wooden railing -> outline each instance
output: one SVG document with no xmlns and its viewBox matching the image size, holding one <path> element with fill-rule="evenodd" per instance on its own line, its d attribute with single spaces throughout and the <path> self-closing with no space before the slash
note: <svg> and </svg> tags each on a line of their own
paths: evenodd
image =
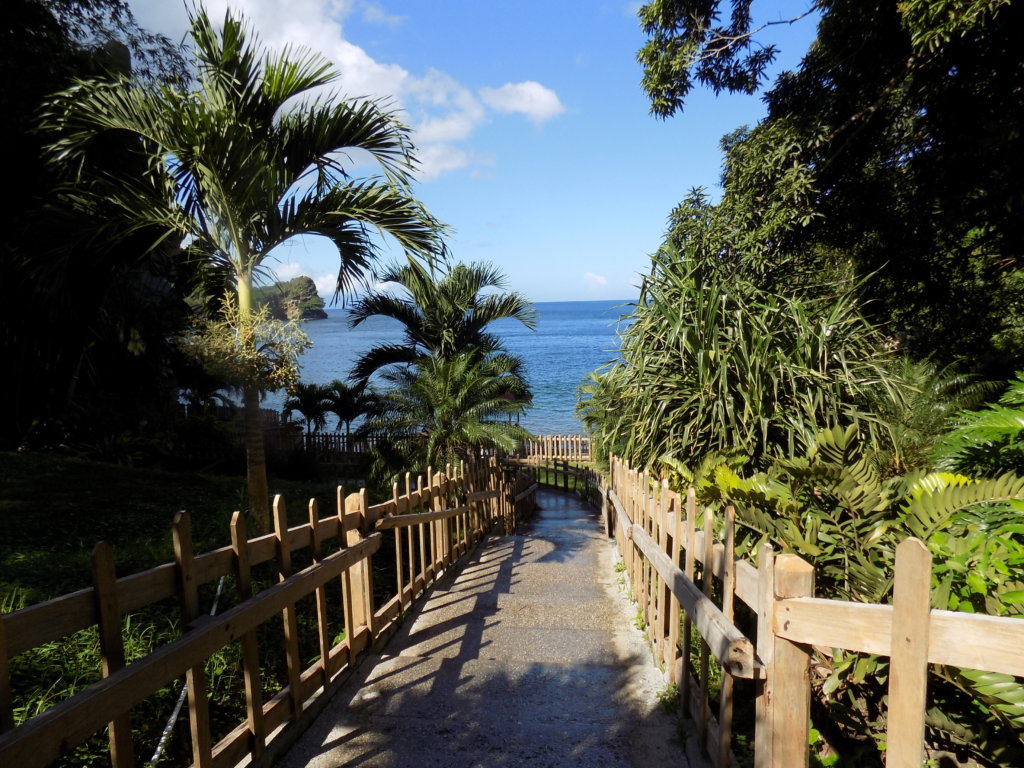
<svg viewBox="0 0 1024 768">
<path fill-rule="evenodd" d="M 732 508 L 698 510 L 692 490 L 683 498 L 661 483 L 613 458 L 608 486 L 603 489 L 606 527 L 615 540 L 656 656 L 680 689 L 682 705 L 698 725 L 698 739 L 716 767 L 731 766 L 733 680 L 747 678 L 756 684 L 754 760 L 757 768 L 797 768 L 808 766 L 811 649 L 841 649 L 890 657 L 886 768 L 920 768 L 924 759 L 924 728 L 927 664 L 939 664 L 1024 676 L 1024 620 L 930 609 L 931 556 L 918 539 L 906 539 L 897 550 L 892 605 L 867 604 L 814 598 L 814 567 L 794 554 L 775 554 L 767 544 L 759 550 L 757 567 L 734 556 L 735 522 Z M 717 714 L 709 706 L 709 659 L 716 658 L 723 673 Z M 737 597 L 756 618 L 756 631 L 748 638 L 733 621 Z M 723 518 L 724 542 L 714 542 L 715 516 Z M 699 633 L 701 647 L 691 654 L 691 626 Z"/>
<path fill-rule="evenodd" d="M 585 435 L 548 435 L 537 437 L 533 440 L 525 442 L 517 456 L 521 458 L 528 458 L 535 457 L 541 460 L 562 460 L 578 462 L 586 462 L 592 460 L 590 438 Z"/>
<path fill-rule="evenodd" d="M 294 444 L 301 447 L 322 462 L 340 461 L 355 454 L 364 454 L 369 452 L 386 437 L 377 435 L 359 436 L 320 432 L 302 434 L 293 438 Z M 540 436 L 533 440 L 526 441 L 515 455 L 520 458 L 535 458 L 542 461 L 559 460 L 577 462 L 591 462 L 590 438 L 584 435 L 562 435 L 560 436 Z M 483 455 L 497 455 L 492 451 L 484 451 Z"/>
<path fill-rule="evenodd" d="M 303 434 L 302 445 L 305 451 L 313 454 L 320 461 L 334 461 L 348 454 L 363 454 L 368 453 L 383 439 L 377 435 L 360 436 L 331 433 L 316 432 Z"/>
<path fill-rule="evenodd" d="M 173 523 L 175 562 L 122 578 L 115 578 L 111 548 L 99 543 L 93 553 L 94 587 L 0 616 L 0 765 L 27 768 L 45 765 L 102 730 L 108 729 L 111 766 L 124 768 L 135 764 L 129 709 L 183 675 L 187 686 L 192 762 L 198 766 L 268 765 L 311 720 L 352 669 L 358 653 L 394 630 L 399 615 L 454 561 L 469 550 L 496 521 L 510 531 L 520 517 L 532 511 L 535 485 L 526 475 L 507 478 L 494 459 L 454 473 L 450 471 L 405 480 L 404 494 L 395 484 L 391 500 L 370 507 L 365 491 L 347 495 L 338 488 L 336 513 L 320 518 L 315 500 L 309 503 L 309 523 L 288 529 L 284 502 L 279 496 L 274 503 L 274 533 L 252 539 L 246 537 L 244 518 L 237 512 L 231 522 L 231 545 L 199 556 L 193 553 L 189 515 L 181 512 Z M 104 679 L 15 727 L 9 665 L 21 654 L 91 626 L 99 630 Z M 212 736 L 204 663 L 220 650 L 235 642 L 241 643 L 246 718 L 215 744 Z M 180 637 L 126 666 L 122 633 L 122 617 L 169 598 L 178 598 L 184 630 Z M 264 702 L 259 639 L 284 645 L 287 682 L 277 694 Z M 198 593 L 200 586 L 233 575 L 237 604 L 217 616 L 200 616 Z M 380 550 L 392 530 L 396 589 L 390 598 L 374 601 L 373 558 Z M 307 595 L 314 598 L 316 611 L 306 643 L 319 649 L 310 665 L 303 666 L 296 604 Z M 252 568 L 274 562 L 279 582 L 253 595 Z M 326 586 L 340 583 L 342 619 L 331 626 Z M 301 549 L 312 563 L 293 573 L 293 555 Z M 259 626 L 281 616 L 283 635 Z"/>
</svg>

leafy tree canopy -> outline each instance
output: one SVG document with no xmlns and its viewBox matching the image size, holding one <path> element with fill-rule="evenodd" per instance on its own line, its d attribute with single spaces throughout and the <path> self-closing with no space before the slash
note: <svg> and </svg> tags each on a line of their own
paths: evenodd
<svg viewBox="0 0 1024 768">
<path fill-rule="evenodd" d="M 796 71 L 782 73 L 765 95 L 769 115 L 757 126 L 737 131 L 724 139 L 723 205 L 747 239 L 758 243 L 767 261 L 784 254 L 806 270 L 831 272 L 849 267 L 863 282 L 868 312 L 912 354 L 946 363 L 970 353 L 969 367 L 1001 379 L 1022 363 L 1024 312 L 1019 299 L 1024 238 L 1024 134 L 1018 129 L 1024 120 L 1024 59 L 1019 55 L 1018 30 L 1024 27 L 1024 7 L 996 0 L 921 2 L 822 0 L 812 6 L 818 18 L 818 36 Z M 774 50 L 752 18 L 756 3 L 734 2 L 727 22 L 721 3 L 690 0 L 658 0 L 643 7 L 639 16 L 650 41 L 639 54 L 654 114 L 664 117 L 680 112 L 692 87 L 751 92 L 763 84 Z"/>
</svg>

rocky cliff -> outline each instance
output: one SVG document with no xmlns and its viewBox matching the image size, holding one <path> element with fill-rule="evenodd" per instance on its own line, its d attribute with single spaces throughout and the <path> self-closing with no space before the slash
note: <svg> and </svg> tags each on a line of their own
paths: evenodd
<svg viewBox="0 0 1024 768">
<path fill-rule="evenodd" d="M 262 286 L 254 289 L 253 296 L 255 306 L 268 306 L 271 316 L 280 320 L 303 320 L 326 319 L 327 315 L 324 309 L 325 303 L 317 293 L 313 280 L 306 276 L 300 276 L 288 281 L 278 282 L 270 286 Z"/>
</svg>

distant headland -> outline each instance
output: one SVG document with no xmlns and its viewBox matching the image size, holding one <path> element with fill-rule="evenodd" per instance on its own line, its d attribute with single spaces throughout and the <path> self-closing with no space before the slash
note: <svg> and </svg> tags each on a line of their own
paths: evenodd
<svg viewBox="0 0 1024 768">
<path fill-rule="evenodd" d="M 299 276 L 287 281 L 276 282 L 272 285 L 256 287 L 253 291 L 254 305 L 258 307 L 267 306 L 272 317 L 279 320 L 310 320 L 325 319 L 329 316 L 324 310 L 325 302 L 317 293 L 314 281 L 309 276 Z"/>
</svg>

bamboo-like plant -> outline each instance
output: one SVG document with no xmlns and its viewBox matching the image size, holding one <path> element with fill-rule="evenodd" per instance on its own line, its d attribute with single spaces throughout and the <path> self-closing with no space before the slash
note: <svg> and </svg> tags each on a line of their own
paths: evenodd
<svg viewBox="0 0 1024 768">
<path fill-rule="evenodd" d="M 867 390 L 882 390 L 899 399 L 901 383 L 889 373 L 890 359 L 880 334 L 863 318 L 853 289 L 817 294 L 809 291 L 762 288 L 754 274 L 694 246 L 681 250 L 669 244 L 655 254 L 622 339 L 621 361 L 586 405 L 589 412 L 607 414 L 596 437 L 636 465 L 651 466 L 664 455 L 690 465 L 711 453 L 738 450 L 760 465 L 771 455 L 791 454 L 810 441 L 822 423 L 858 423 L 871 434 L 879 432 L 863 406 Z"/>
</svg>

